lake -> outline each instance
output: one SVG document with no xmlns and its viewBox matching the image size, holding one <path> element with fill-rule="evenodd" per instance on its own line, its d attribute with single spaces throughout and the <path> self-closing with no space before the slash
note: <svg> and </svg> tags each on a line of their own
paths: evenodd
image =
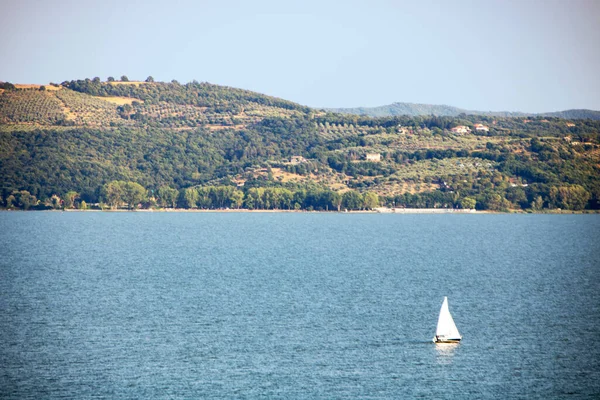
<svg viewBox="0 0 600 400">
<path fill-rule="evenodd" d="M 301 213 L 0 212 L 0 397 L 7 399 L 108 398 L 315 399 L 482 398 L 600 398 L 600 268 L 600 215 L 424 215 Z M 434 345 L 432 341 L 443 296 L 449 297 L 450 310 L 464 340 L 458 345 Z"/>
</svg>

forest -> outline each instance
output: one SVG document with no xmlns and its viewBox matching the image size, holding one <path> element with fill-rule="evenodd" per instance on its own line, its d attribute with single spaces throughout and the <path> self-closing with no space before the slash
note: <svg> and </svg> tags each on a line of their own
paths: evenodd
<svg viewBox="0 0 600 400">
<path fill-rule="evenodd" d="M 335 113 L 244 90 L 206 83 L 154 82 L 151 76 L 142 81 L 130 81 L 123 75 L 119 80 L 94 78 L 39 86 L 0 83 L 0 207 L 10 209 L 68 209 L 72 208 L 121 209 L 152 208 L 318 210 L 328 211 L 367 210 L 382 206 L 417 208 L 472 208 L 497 211 L 600 210 L 600 121 L 588 119 L 565 119 L 553 117 L 509 117 L 461 114 L 456 116 L 415 116 L 371 117 Z"/>
</svg>

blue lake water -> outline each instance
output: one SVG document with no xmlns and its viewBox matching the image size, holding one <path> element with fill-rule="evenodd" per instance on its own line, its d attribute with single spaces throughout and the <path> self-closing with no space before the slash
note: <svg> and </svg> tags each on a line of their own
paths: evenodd
<svg viewBox="0 0 600 400">
<path fill-rule="evenodd" d="M 97 398 L 292 398 L 328 399 L 461 398 L 600 398 L 600 215 L 402 215 L 294 213 L 115 213 L 1 212 L 0 217 L 0 398 L 12 399 Z M 448 296 L 452 315 L 464 339 L 457 347 L 431 343 L 443 297 Z"/>
</svg>

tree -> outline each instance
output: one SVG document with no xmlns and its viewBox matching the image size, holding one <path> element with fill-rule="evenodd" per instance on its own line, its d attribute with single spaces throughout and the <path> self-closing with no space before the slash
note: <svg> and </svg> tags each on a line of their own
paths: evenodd
<svg viewBox="0 0 600 400">
<path fill-rule="evenodd" d="M 129 119 L 130 116 L 133 110 L 133 107 L 129 104 L 124 104 L 121 106 L 117 107 L 117 111 L 118 111 L 120 116 L 125 119 Z"/>
<path fill-rule="evenodd" d="M 244 193 L 240 190 L 235 189 L 231 192 L 230 196 L 229 201 L 230 199 L 231 205 L 235 208 L 239 208 L 242 206 L 244 198 Z"/>
<path fill-rule="evenodd" d="M 513 187 L 506 191 L 506 198 L 510 201 L 517 207 L 523 208 L 527 208 L 528 202 L 527 196 L 525 190 L 521 187 Z"/>
<path fill-rule="evenodd" d="M 506 210 L 511 206 L 510 202 L 500 195 L 496 193 L 492 193 L 486 197 L 487 203 L 487 207 L 489 210 L 496 211 Z"/>
<path fill-rule="evenodd" d="M 16 197 L 12 194 L 8 196 L 6 200 L 6 207 L 7 209 L 11 209 L 11 208 L 15 207 Z"/>
<path fill-rule="evenodd" d="M 59 209 L 61 206 L 62 201 L 61 201 L 60 197 L 54 194 L 49 198 L 48 198 L 44 201 L 44 205 L 47 207 L 55 209 Z"/>
<path fill-rule="evenodd" d="M 288 210 L 292 208 L 293 196 L 293 192 L 287 189 L 281 189 L 281 197 L 280 195 L 282 209 L 283 208 L 288 209 Z"/>
<path fill-rule="evenodd" d="M 121 76 L 120 80 L 123 82 L 129 82 L 129 80 L 127 76 L 126 75 L 122 75 L 124 76 Z"/>
<path fill-rule="evenodd" d="M 379 206 L 379 198 L 377 194 L 372 192 L 365 192 L 363 196 L 363 205 L 365 209 L 372 210 L 377 207 Z"/>
<path fill-rule="evenodd" d="M 30 192 L 26 190 L 19 191 L 13 191 L 13 195 L 16 200 L 17 206 L 27 211 L 30 207 L 37 205 L 37 200 L 36 196 L 30 194 Z"/>
<path fill-rule="evenodd" d="M 330 201 L 332 205 L 336 208 L 338 212 L 341 210 L 342 201 L 343 197 L 339 192 L 331 192 L 330 197 Z"/>
<path fill-rule="evenodd" d="M 279 194 L 277 188 L 273 188 L 269 187 L 265 189 L 264 194 L 264 198 L 265 208 L 270 209 L 278 209 L 279 207 Z"/>
<path fill-rule="evenodd" d="M 116 209 L 122 205 L 123 201 L 124 190 L 124 186 L 125 182 L 121 181 L 113 181 L 104 185 L 102 189 L 102 196 L 111 209 Z"/>
<path fill-rule="evenodd" d="M 64 196 L 64 208 L 67 209 L 71 209 L 75 207 L 75 201 L 78 197 L 79 199 L 79 194 L 77 192 L 73 191 L 68 191 Z"/>
<path fill-rule="evenodd" d="M 212 191 L 212 187 L 199 187 L 197 190 L 198 194 L 198 198 L 197 205 L 201 208 L 206 209 L 210 209 L 213 205 L 211 193 Z"/>
<path fill-rule="evenodd" d="M 178 191 L 168 186 L 163 186 L 158 189 L 158 194 L 161 206 L 166 208 L 168 207 L 175 208 L 177 200 L 178 195 Z"/>
<path fill-rule="evenodd" d="M 246 192 L 246 196 L 245 200 L 246 204 L 246 208 L 251 209 L 264 209 L 264 188 L 251 188 Z"/>
<path fill-rule="evenodd" d="M 343 207 L 347 209 L 353 210 L 357 210 L 361 208 L 363 203 L 361 196 L 359 193 L 353 190 L 349 190 L 343 194 L 342 203 Z"/>
<path fill-rule="evenodd" d="M 465 197 L 460 200 L 460 207 L 463 209 L 475 209 L 476 207 L 476 201 L 474 198 L 470 197 Z"/>
<path fill-rule="evenodd" d="M 538 195 L 535 199 L 535 200 L 531 202 L 531 206 L 532 210 L 537 211 L 542 210 L 543 208 L 543 202 L 544 204 L 542 197 Z"/>
<path fill-rule="evenodd" d="M 0 89 L 11 90 L 16 90 L 16 88 L 12 83 L 8 82 L 0 82 Z"/>
<path fill-rule="evenodd" d="M 301 189 L 294 192 L 292 201 L 294 205 L 294 209 L 300 209 L 304 206 L 306 199 L 307 193 L 305 189 Z"/>
<path fill-rule="evenodd" d="M 214 207 L 223 208 L 227 206 L 231 205 L 231 200 L 230 198 L 234 190 L 234 188 L 230 186 L 221 186 L 217 187 L 210 187 L 210 195 L 212 204 Z"/>
<path fill-rule="evenodd" d="M 107 82 L 114 82 L 115 80 L 115 78 L 111 76 L 110 76 L 107 78 Z"/>
<path fill-rule="evenodd" d="M 154 78 L 152 76 L 148 76 L 145 81 L 146 82 L 154 82 Z"/>
<path fill-rule="evenodd" d="M 551 204 L 555 207 L 568 210 L 583 210 L 590 198 L 590 194 L 580 185 L 571 185 L 569 186 L 551 187 L 549 194 Z"/>
<path fill-rule="evenodd" d="M 123 199 L 127 204 L 129 209 L 136 209 L 139 203 L 143 201 L 146 197 L 146 189 L 138 183 L 134 182 L 126 182 L 123 186 Z"/>
<path fill-rule="evenodd" d="M 196 189 L 194 188 L 186 188 L 183 193 L 183 197 L 184 203 L 185 208 L 196 208 L 197 206 L 198 196 L 199 198 L 198 193 Z"/>
</svg>

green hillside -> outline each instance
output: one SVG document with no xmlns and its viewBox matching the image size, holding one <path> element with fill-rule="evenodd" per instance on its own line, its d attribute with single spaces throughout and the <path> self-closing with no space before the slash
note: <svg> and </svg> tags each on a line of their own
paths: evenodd
<svg viewBox="0 0 600 400">
<path fill-rule="evenodd" d="M 102 82 L 96 78 L 45 86 L 0 84 L 0 206 L 8 208 L 69 208 L 95 204 L 108 207 L 258 208 L 334 210 L 371 208 L 379 206 L 473 208 L 495 210 L 522 209 L 598 209 L 600 205 L 600 122 L 589 119 L 567 120 L 554 117 L 516 117 L 467 115 L 447 116 L 398 116 L 374 118 L 325 112 L 254 92 L 205 83 L 152 82 Z"/>
</svg>

